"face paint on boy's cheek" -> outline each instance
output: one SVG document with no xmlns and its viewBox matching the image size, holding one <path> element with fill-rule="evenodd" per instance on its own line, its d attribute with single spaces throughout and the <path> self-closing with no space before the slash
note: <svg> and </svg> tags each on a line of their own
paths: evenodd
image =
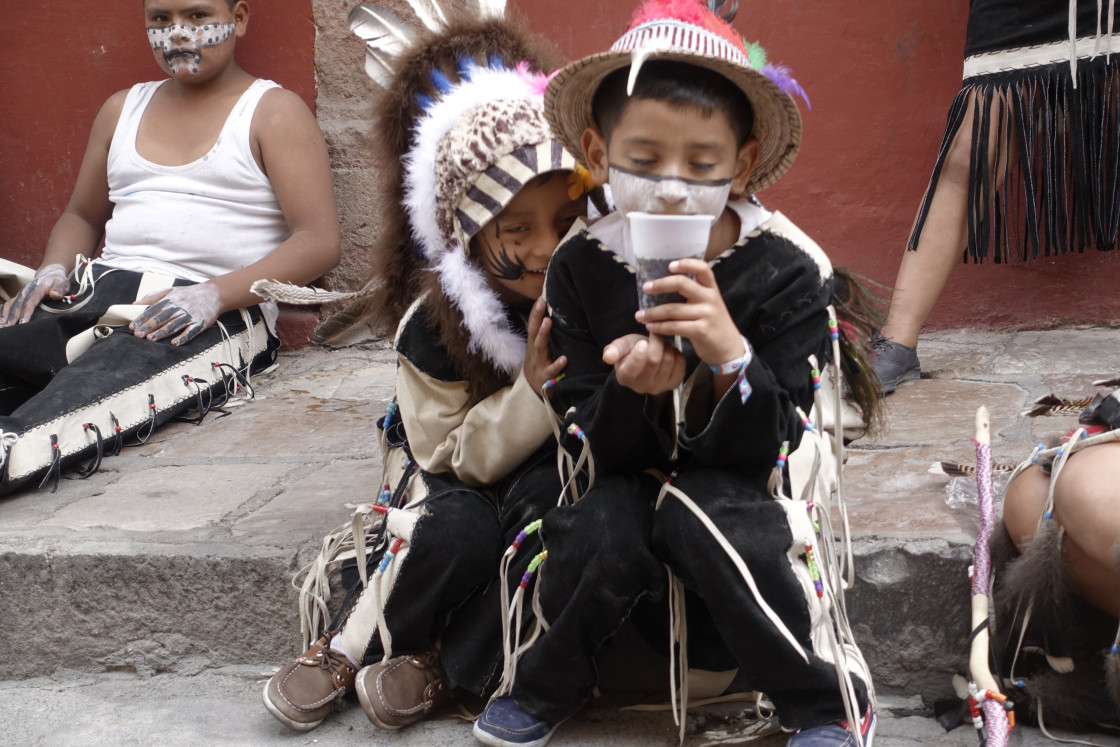
<svg viewBox="0 0 1120 747">
<path fill-rule="evenodd" d="M 631 212 L 699 214 L 720 216 L 730 195 L 732 179 L 710 180 L 705 181 L 638 173 L 611 164 L 609 168 L 608 180 L 616 207 L 624 215 Z"/>
<path fill-rule="evenodd" d="M 235 32 L 236 26 L 233 22 L 205 24 L 200 26 L 190 26 L 177 24 L 166 27 L 151 27 L 147 29 L 150 43 L 153 50 L 162 52 L 165 60 L 173 72 L 178 72 L 184 68 L 197 75 L 201 57 L 201 50 L 205 47 L 216 46 L 226 41 Z"/>
</svg>

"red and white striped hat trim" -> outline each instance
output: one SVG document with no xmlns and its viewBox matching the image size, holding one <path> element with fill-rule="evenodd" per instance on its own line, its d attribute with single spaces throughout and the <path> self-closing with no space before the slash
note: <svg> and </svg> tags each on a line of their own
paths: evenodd
<svg viewBox="0 0 1120 747">
<path fill-rule="evenodd" d="M 610 52 L 631 51 L 639 47 L 652 46 L 667 51 L 681 52 L 719 58 L 751 69 L 747 56 L 742 49 L 738 49 L 723 37 L 699 26 L 674 19 L 657 19 L 642 23 L 629 30 L 611 46 Z"/>
</svg>

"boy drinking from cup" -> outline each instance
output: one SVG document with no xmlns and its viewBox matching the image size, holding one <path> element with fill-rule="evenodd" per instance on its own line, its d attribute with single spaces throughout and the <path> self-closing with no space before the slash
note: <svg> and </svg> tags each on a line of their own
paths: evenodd
<svg viewBox="0 0 1120 747">
<path fill-rule="evenodd" d="M 870 744 L 874 726 L 869 675 L 832 590 L 828 551 L 814 553 L 813 505 L 783 498 L 787 456 L 809 428 L 816 366 L 831 357 L 833 269 L 821 249 L 783 215 L 765 209 L 752 195 L 777 181 L 792 163 L 800 142 L 800 119 L 792 98 L 752 62 L 739 34 L 699 2 L 652 0 L 639 8 L 629 30 L 607 51 L 570 64 L 551 81 L 545 110 L 558 139 L 583 156 L 596 182 L 609 182 L 618 211 L 562 243 L 550 264 L 545 292 L 552 319 L 551 343 L 569 362 L 552 398 L 567 427 L 561 445 L 575 458 L 590 453 L 592 484 L 577 501 L 547 513 L 540 531 L 547 554 L 537 583 L 543 630 L 517 661 L 505 695 L 492 702 L 475 725 L 475 737 L 486 745 L 544 745 L 559 724 L 589 698 L 596 682 L 598 655 L 625 619 L 651 599 L 677 598 L 676 620 L 687 610 L 689 638 L 679 643 L 693 666 L 711 670 L 743 669 L 751 685 L 771 698 L 792 745 Z M 712 216 L 702 257 L 671 261 L 668 275 L 636 286 L 634 213 Z M 640 309 L 639 295 L 681 294 L 682 300 Z M 667 394 L 683 383 L 679 425 Z M 682 338 L 680 351 L 665 343 L 662 336 Z M 780 83 L 799 91 L 790 78 L 774 75 Z"/>
</svg>

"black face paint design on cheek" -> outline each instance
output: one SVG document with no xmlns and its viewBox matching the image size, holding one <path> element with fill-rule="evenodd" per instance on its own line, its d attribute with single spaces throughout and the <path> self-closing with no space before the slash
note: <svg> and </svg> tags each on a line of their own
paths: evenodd
<svg viewBox="0 0 1120 747">
<path fill-rule="evenodd" d="M 508 253 L 501 239 L 501 231 L 500 224 L 495 223 L 495 230 L 496 236 L 499 240 L 498 246 L 500 250 L 496 251 L 483 233 L 479 233 L 487 258 L 486 266 L 489 272 L 494 276 L 501 279 L 512 281 L 519 279 L 526 272 L 526 266 L 521 260 L 512 258 Z"/>
</svg>

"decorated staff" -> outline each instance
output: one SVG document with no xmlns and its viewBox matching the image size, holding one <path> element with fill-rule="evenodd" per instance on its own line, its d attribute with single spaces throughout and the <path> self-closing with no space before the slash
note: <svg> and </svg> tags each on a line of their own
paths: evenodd
<svg viewBox="0 0 1120 747">
<path fill-rule="evenodd" d="M 990 441 L 990 420 L 988 408 L 982 406 L 977 410 L 975 435 L 978 502 L 981 524 L 974 550 L 974 566 L 970 569 L 972 602 L 972 625 L 969 667 L 971 678 L 969 685 L 969 705 L 974 725 L 980 733 L 981 744 L 997 747 L 1005 746 L 1013 723 L 1012 703 L 1000 691 L 999 686 L 989 668 L 989 593 L 991 577 L 991 553 L 989 542 L 996 519 L 992 482 L 992 461 Z"/>
</svg>

